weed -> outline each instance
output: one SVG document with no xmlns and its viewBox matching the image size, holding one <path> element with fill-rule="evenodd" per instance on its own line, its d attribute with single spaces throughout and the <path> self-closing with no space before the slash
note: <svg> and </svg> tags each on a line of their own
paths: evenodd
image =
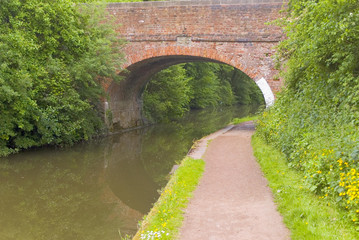
<svg viewBox="0 0 359 240">
<path fill-rule="evenodd" d="M 294 240 L 298 239 L 314 240 L 323 239 L 327 240 L 342 239 L 351 240 L 358 239 L 358 234 L 354 225 L 346 220 L 347 212 L 334 204 L 335 202 L 330 199 L 323 198 L 315 194 L 311 191 L 310 186 L 306 183 L 304 174 L 289 167 L 285 155 L 272 147 L 266 144 L 264 140 L 256 133 L 252 139 L 252 144 L 254 149 L 254 153 L 265 175 L 269 182 L 269 185 L 272 190 L 278 209 L 284 218 L 284 222 L 290 230 L 292 235 L 290 239 Z"/>
<path fill-rule="evenodd" d="M 197 160 L 187 157 L 182 162 L 179 168 L 175 172 L 161 194 L 159 199 L 149 213 L 144 219 L 139 230 L 133 240 L 140 240 L 165 239 L 175 239 L 183 220 L 183 211 L 186 207 L 189 199 L 192 195 L 192 191 L 195 189 L 204 170 L 204 166 L 205 164 L 203 160 Z"/>
</svg>

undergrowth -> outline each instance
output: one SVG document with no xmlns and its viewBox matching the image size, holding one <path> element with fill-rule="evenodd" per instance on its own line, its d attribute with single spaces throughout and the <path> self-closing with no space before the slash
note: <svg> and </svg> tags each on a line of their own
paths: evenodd
<svg viewBox="0 0 359 240">
<path fill-rule="evenodd" d="M 276 103 L 259 118 L 257 125 L 257 131 L 264 140 L 278 150 L 284 153 L 290 167 L 302 173 L 304 183 L 312 193 L 323 199 L 332 203 L 344 210 L 347 221 L 359 230 L 359 102 L 359 63 L 358 59 L 359 41 L 359 2 L 355 0 L 336 1 L 328 0 L 315 1 L 301 0 L 290 0 L 288 15 L 280 21 L 287 35 L 286 39 L 279 44 L 277 58 L 282 63 L 281 70 L 286 86 L 277 97 Z"/>
<path fill-rule="evenodd" d="M 355 226 L 346 220 L 347 212 L 335 205 L 332 199 L 324 199 L 311 191 L 310 186 L 306 183 L 304 174 L 288 166 L 285 155 L 269 145 L 256 133 L 252 139 L 252 145 L 254 150 L 254 154 L 261 167 L 261 168 L 269 182 L 269 185 L 272 191 L 279 210 L 284 219 L 284 222 L 291 232 L 291 239 L 294 240 L 325 240 L 343 239 L 350 240 L 358 239 L 359 235 L 355 228 Z"/>
<path fill-rule="evenodd" d="M 244 122 L 253 121 L 257 120 L 258 118 L 258 117 L 256 114 L 255 116 L 251 116 L 240 118 L 234 118 L 231 123 L 232 124 L 239 124 Z"/>
</svg>

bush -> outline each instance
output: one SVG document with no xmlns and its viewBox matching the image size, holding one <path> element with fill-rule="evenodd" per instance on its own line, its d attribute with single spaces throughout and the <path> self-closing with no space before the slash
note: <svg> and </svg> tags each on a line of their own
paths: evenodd
<svg viewBox="0 0 359 240">
<path fill-rule="evenodd" d="M 101 82 L 104 77 L 117 78 L 114 66 L 118 66 L 122 58 L 119 53 L 119 43 L 111 27 L 106 24 L 99 24 L 105 17 L 98 6 L 80 5 L 81 9 L 71 1 L 59 1 L 55 3 L 49 0 L 5 0 L 0 3 L 0 96 L 0 157 L 21 149 L 48 144 L 70 144 L 83 139 L 88 139 L 99 131 L 102 126 L 102 122 L 99 105 L 104 93 L 101 87 Z"/>
<path fill-rule="evenodd" d="M 359 3 L 355 1 L 297 1 L 290 2 L 290 11 L 287 18 L 282 21 L 289 38 L 279 45 L 279 59 L 286 62 L 282 68 L 287 69 L 283 73 L 286 83 L 286 87 L 280 95 L 275 105 L 264 113 L 258 123 L 258 133 L 268 142 L 280 149 L 288 158 L 290 166 L 304 172 L 306 181 L 311 190 L 323 198 L 330 198 L 338 205 L 348 210 L 348 216 L 356 225 L 359 218 L 359 168 L 358 164 L 359 156 L 359 133 L 358 129 L 359 121 L 359 94 L 359 66 L 358 62 L 359 34 L 357 30 L 359 23 Z"/>
</svg>

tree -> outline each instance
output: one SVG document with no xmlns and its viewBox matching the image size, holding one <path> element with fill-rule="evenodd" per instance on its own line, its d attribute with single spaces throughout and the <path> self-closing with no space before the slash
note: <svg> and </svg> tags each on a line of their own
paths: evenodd
<svg viewBox="0 0 359 240">
<path fill-rule="evenodd" d="M 198 109 L 207 107 L 212 106 L 217 106 L 220 99 L 218 93 L 220 87 L 218 79 L 213 71 L 211 63 L 206 63 L 189 63 L 184 66 L 186 73 L 187 77 L 193 77 L 189 83 L 191 87 L 191 98 L 190 107 L 193 109 Z"/>
<path fill-rule="evenodd" d="M 183 116 L 183 115 L 189 108 L 190 97 L 189 96 L 190 87 L 187 83 L 192 79 L 186 77 L 184 68 L 180 65 L 175 65 L 158 73 L 150 80 L 151 84 L 147 84 L 143 97 L 145 103 L 144 110 L 147 116 L 153 121 L 166 121 L 175 119 Z"/>
<path fill-rule="evenodd" d="M 246 105 L 253 104 L 263 104 L 264 100 L 261 91 L 251 79 L 242 72 L 227 65 L 204 62 L 196 62 L 177 65 L 173 66 L 158 73 L 150 80 L 145 89 L 144 94 L 144 112 L 150 121 L 164 121 L 173 120 L 183 116 L 183 114 L 191 109 L 202 109 L 207 107 L 228 106 L 235 104 L 242 104 Z"/>
<path fill-rule="evenodd" d="M 230 93 L 227 89 L 220 99 L 228 98 L 226 105 L 231 105 L 235 103 L 243 105 L 256 104 L 260 105 L 264 103 L 263 95 L 258 87 L 250 77 L 243 72 L 230 66 L 222 64 L 224 65 L 218 65 L 219 67 L 216 73 L 217 77 L 221 80 L 221 86 L 226 86 L 226 84 L 230 86 L 232 91 Z"/>
<path fill-rule="evenodd" d="M 68 0 L 54 2 L 50 0 L 3 0 L 0 5 L 0 70 L 0 156 L 25 148 L 47 144 L 71 144 L 82 139 L 88 139 L 99 131 L 102 123 L 99 105 L 100 97 L 105 96 L 101 86 L 102 79 L 106 77 L 118 80 L 115 70 L 122 60 L 119 49 L 120 42 L 116 39 L 113 31 L 108 24 L 99 24 L 104 19 L 104 15 L 100 13 L 100 8 L 87 5 L 77 5 Z"/>
<path fill-rule="evenodd" d="M 285 79 L 286 87 L 274 105 L 269 111 L 265 112 L 257 127 L 257 132 L 287 155 L 290 166 L 302 171 L 311 190 L 321 196 L 332 198 L 335 203 L 349 211 L 348 216 L 351 222 L 357 222 L 359 215 L 358 209 L 359 195 L 353 189 L 359 189 L 358 161 L 359 157 L 358 143 L 359 135 L 359 41 L 359 2 L 355 0 L 323 0 L 319 1 L 301 0 L 291 0 L 288 15 L 281 22 L 287 35 L 287 39 L 280 43 L 278 49 L 278 58 L 282 63 L 282 74 Z"/>
</svg>

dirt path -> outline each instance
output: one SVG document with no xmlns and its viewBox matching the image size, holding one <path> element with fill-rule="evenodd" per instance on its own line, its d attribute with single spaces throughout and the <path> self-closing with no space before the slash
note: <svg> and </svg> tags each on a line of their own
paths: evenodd
<svg viewBox="0 0 359 240">
<path fill-rule="evenodd" d="M 245 123 L 236 126 L 228 131 L 223 133 L 223 131 L 212 136 L 213 140 L 209 145 L 204 155 L 206 166 L 204 174 L 197 189 L 186 210 L 184 223 L 180 231 L 180 235 L 179 239 L 184 240 L 280 240 L 289 239 L 289 232 L 282 222 L 282 218 L 276 210 L 270 189 L 267 186 L 267 182 L 262 173 L 253 155 L 252 148 L 250 144 L 251 136 L 254 131 L 253 123 Z"/>
</svg>

